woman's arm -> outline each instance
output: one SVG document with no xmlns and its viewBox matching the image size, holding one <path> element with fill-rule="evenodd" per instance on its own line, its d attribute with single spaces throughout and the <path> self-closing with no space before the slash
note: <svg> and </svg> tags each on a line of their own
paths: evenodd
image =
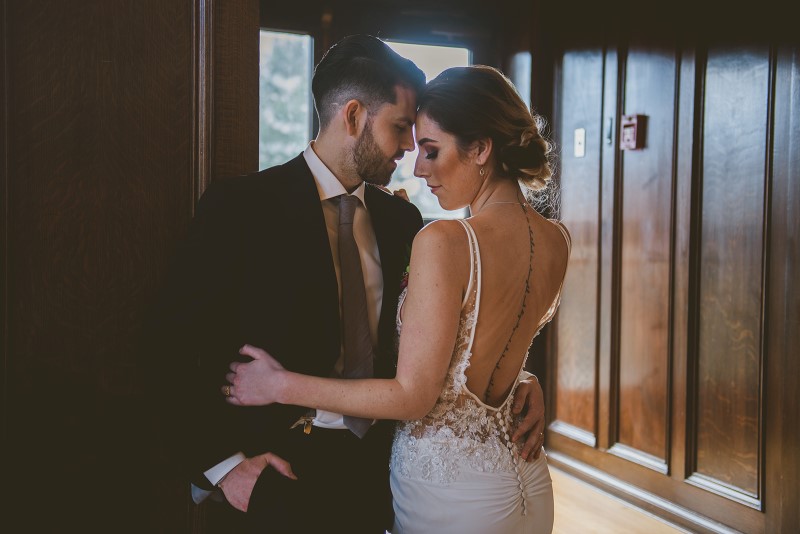
<svg viewBox="0 0 800 534">
<path fill-rule="evenodd" d="M 403 309 L 404 317 L 396 376 L 392 379 L 343 379 L 323 378 L 293 373 L 285 370 L 263 350 L 248 346 L 242 348 L 241 353 L 255 358 L 252 362 L 231 364 L 232 373 L 227 376 L 230 385 L 228 401 L 239 405 L 261 405 L 275 402 L 297 405 L 366 418 L 387 419 L 416 419 L 428 413 L 433 406 L 443 386 L 456 341 L 462 299 L 469 271 L 467 236 L 456 221 L 439 221 L 430 224 L 418 234 L 414 241 L 410 266 L 408 292 Z"/>
</svg>

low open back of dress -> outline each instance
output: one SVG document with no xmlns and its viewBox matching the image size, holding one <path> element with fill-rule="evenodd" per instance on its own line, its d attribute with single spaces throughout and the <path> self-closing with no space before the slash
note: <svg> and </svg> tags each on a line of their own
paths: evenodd
<svg viewBox="0 0 800 534">
<path fill-rule="evenodd" d="M 466 372 L 470 365 L 481 305 L 482 278 L 480 248 L 474 230 L 468 221 L 460 221 L 468 236 L 471 266 L 470 276 L 460 314 L 458 334 L 443 388 L 433 408 L 422 419 L 399 422 L 392 451 L 391 470 L 398 517 L 410 522 L 421 520 L 432 521 L 434 517 L 441 519 L 441 510 L 436 510 L 419 495 L 428 495 L 426 488 L 436 487 L 443 488 L 430 495 L 439 497 L 468 494 L 477 475 L 480 480 L 477 491 L 482 503 L 486 504 L 486 488 L 500 488 L 496 505 L 492 510 L 504 510 L 493 520 L 516 525 L 514 517 L 527 516 L 529 508 L 549 515 L 552 526 L 552 488 L 543 455 L 538 463 L 528 464 L 520 458 L 518 448 L 510 439 L 513 423 L 512 404 L 527 354 L 509 354 L 509 365 L 513 364 L 518 372 L 512 383 L 504 386 L 510 390 L 495 407 L 487 404 L 468 387 Z M 561 294 L 560 290 L 539 323 L 533 338 L 555 314 Z M 397 317 L 398 331 L 402 329 L 401 313 L 405 292 L 400 297 Z M 569 235 L 561 225 L 557 224 L 569 246 Z M 402 513 L 404 508 L 409 508 L 408 513 Z"/>
<path fill-rule="evenodd" d="M 468 220 L 459 220 L 467 235 L 469 247 L 470 273 L 466 290 L 462 301 L 458 340 L 453 356 L 453 361 L 459 360 L 464 366 L 463 372 L 465 380 L 460 393 L 469 397 L 490 411 L 496 411 L 502 409 L 512 396 L 514 380 L 497 385 L 498 389 L 507 393 L 498 404 L 486 402 L 486 391 L 482 395 L 471 387 L 473 380 L 482 383 L 488 383 L 488 376 L 476 377 L 469 376 L 468 369 L 474 357 L 473 351 L 477 327 L 481 319 L 481 297 L 483 282 L 483 268 L 479 243 L 475 232 Z M 493 359 L 489 368 L 498 369 L 502 363 L 515 368 L 514 378 L 523 371 L 526 362 L 528 350 L 532 341 L 540 332 L 544 326 L 552 320 L 559 305 L 563 283 L 563 279 L 550 306 L 539 320 L 534 333 L 524 345 L 525 352 L 510 355 L 507 362 L 499 362 L 500 356 L 496 351 L 486 357 Z M 559 221 L 549 220 L 558 228 L 565 240 L 569 253 L 571 250 L 571 239 L 565 227 Z M 405 290 L 400 298 L 397 317 L 398 333 L 402 327 L 402 309 L 406 294 Z M 504 316 L 499 320 L 507 320 Z"/>
</svg>

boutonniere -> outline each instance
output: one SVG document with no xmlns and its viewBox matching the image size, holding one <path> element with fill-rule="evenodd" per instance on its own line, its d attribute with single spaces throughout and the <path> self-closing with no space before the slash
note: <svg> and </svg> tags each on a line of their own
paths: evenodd
<svg viewBox="0 0 800 534">
<path fill-rule="evenodd" d="M 402 274 L 400 284 L 400 291 L 402 292 L 408 285 L 408 280 L 410 269 L 410 261 L 411 247 L 407 246 L 406 256 L 405 260 L 406 266 Z"/>
</svg>

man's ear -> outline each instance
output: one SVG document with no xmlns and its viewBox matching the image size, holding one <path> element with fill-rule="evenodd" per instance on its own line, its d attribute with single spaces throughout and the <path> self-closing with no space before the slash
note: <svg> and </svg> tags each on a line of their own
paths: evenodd
<svg viewBox="0 0 800 534">
<path fill-rule="evenodd" d="M 473 150 L 475 155 L 475 163 L 481 166 L 485 165 L 488 160 L 491 153 L 492 152 L 493 142 L 491 138 L 485 138 L 479 140 L 475 142 L 473 146 Z"/>
<path fill-rule="evenodd" d="M 346 133 L 350 136 L 357 137 L 359 136 L 363 127 L 366 122 L 367 114 L 367 109 L 358 99 L 351 99 L 344 105 L 342 110 Z"/>
</svg>

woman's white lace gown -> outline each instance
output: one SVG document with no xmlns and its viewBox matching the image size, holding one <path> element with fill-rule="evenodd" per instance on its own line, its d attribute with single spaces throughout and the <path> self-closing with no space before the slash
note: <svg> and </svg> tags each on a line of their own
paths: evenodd
<svg viewBox="0 0 800 534">
<path fill-rule="evenodd" d="M 394 440 L 391 463 L 391 487 L 394 500 L 395 520 L 392 534 L 443 533 L 475 534 L 550 533 L 553 525 L 553 496 L 551 479 L 544 454 L 529 464 L 518 456 L 517 446 L 509 441 L 513 419 L 511 408 L 516 385 L 498 409 L 487 405 L 468 389 L 465 372 L 469 365 L 481 301 L 481 262 L 477 239 L 468 221 L 461 221 L 469 237 L 472 268 L 467 292 L 462 306 L 458 337 L 444 387 L 433 409 L 422 419 L 400 423 Z M 558 303 L 557 298 L 542 324 L 552 318 Z M 404 290 L 398 310 L 398 330 L 402 326 L 399 312 L 405 297 Z"/>
</svg>

